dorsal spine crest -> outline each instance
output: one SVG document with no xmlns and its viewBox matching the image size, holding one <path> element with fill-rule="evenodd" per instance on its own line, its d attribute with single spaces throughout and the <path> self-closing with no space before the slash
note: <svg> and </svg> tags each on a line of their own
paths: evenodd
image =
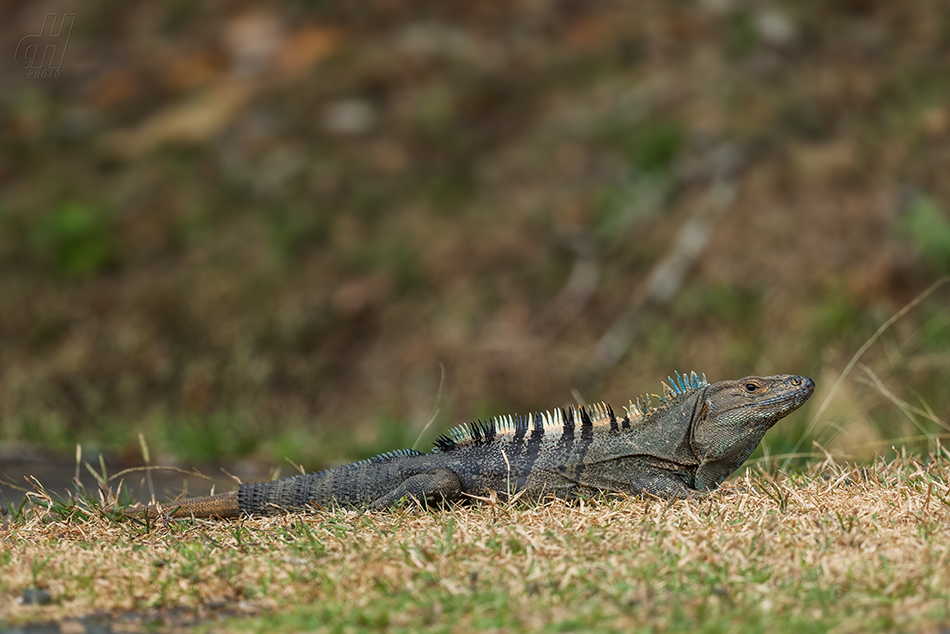
<svg viewBox="0 0 950 634">
<path fill-rule="evenodd" d="M 494 441 L 498 434 L 533 431 L 542 433 L 548 429 L 559 427 L 563 429 L 573 428 L 578 422 L 584 427 L 592 427 L 595 421 L 607 421 L 613 430 L 617 430 L 619 422 L 611 407 L 603 402 L 585 406 L 569 406 L 525 415 L 517 414 L 502 415 L 457 426 L 438 437 L 433 446 L 433 452 L 449 451 L 463 444 L 481 444 Z M 662 395 L 644 394 L 624 407 L 625 412 L 624 429 L 656 411 L 709 385 L 705 374 L 699 375 L 694 371 L 689 374 L 674 372 L 662 385 Z M 394 457 L 384 454 L 370 460 L 387 459 Z M 654 397 L 659 404 L 653 404 Z"/>
<path fill-rule="evenodd" d="M 627 418 L 633 421 L 649 416 L 653 411 L 661 408 L 674 401 L 692 394 L 695 390 L 700 389 L 709 385 L 705 374 L 699 375 L 694 371 L 689 374 L 675 372 L 662 383 L 662 395 L 654 394 L 646 394 L 639 397 L 635 401 L 631 400 L 625 408 Z M 653 404 L 654 398 L 658 401 L 658 405 Z"/>
</svg>

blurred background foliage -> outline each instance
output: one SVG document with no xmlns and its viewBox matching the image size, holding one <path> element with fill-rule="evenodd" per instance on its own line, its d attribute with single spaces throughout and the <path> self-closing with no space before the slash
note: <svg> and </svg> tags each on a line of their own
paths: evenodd
<svg viewBox="0 0 950 634">
<path fill-rule="evenodd" d="M 769 434 L 764 451 L 774 455 L 817 442 L 838 455 L 859 458 L 946 432 L 950 414 L 950 287 L 941 287 L 896 323 L 868 350 L 814 426 L 805 428 L 852 355 L 884 321 L 950 269 L 950 16 L 941 0 L 682 0 L 607 1 L 381 0 L 190 3 L 53 0 L 0 3 L 4 51 L 38 31 L 47 11 L 77 14 L 59 78 L 31 79 L 10 52 L 0 60 L 0 440 L 15 453 L 25 445 L 71 453 L 76 442 L 135 460 L 141 431 L 160 462 L 294 460 L 316 469 L 414 443 L 435 404 L 443 364 L 446 384 L 428 441 L 445 428 L 476 417 L 602 399 L 620 406 L 676 370 L 705 372 L 711 380 L 785 372 L 811 375 L 820 389 L 807 408 Z"/>
</svg>

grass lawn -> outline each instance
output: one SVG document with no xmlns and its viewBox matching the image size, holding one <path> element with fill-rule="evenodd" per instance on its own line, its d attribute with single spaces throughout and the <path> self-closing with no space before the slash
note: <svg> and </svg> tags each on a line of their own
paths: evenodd
<svg viewBox="0 0 950 634">
<path fill-rule="evenodd" d="M 338 511 L 229 522 L 188 520 L 150 524 L 120 520 L 89 498 L 24 509 L 0 527 L 0 620 L 10 626 L 86 617 L 132 631 L 155 625 L 197 624 L 212 631 L 505 631 L 829 631 L 935 629 L 950 619 L 950 460 L 941 449 L 925 460 L 903 455 L 862 467 L 822 463 L 803 475 L 777 476 L 750 469 L 704 502 L 672 502 L 603 498 L 576 503 L 485 502 L 424 512 L 409 507 L 384 513 Z M 50 603 L 30 606 L 22 598 L 26 589 L 43 589 Z"/>
</svg>

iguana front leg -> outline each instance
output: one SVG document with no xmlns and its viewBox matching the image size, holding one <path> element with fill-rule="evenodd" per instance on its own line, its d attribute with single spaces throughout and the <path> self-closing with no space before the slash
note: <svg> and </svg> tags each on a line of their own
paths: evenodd
<svg viewBox="0 0 950 634">
<path fill-rule="evenodd" d="M 457 475 L 449 469 L 441 468 L 434 468 L 424 472 L 411 476 L 390 492 L 379 497 L 367 506 L 372 510 L 385 510 L 404 498 L 410 497 L 421 503 L 434 503 L 455 501 L 461 498 L 462 490 L 460 481 Z"/>
<path fill-rule="evenodd" d="M 694 499 L 704 497 L 704 493 L 689 487 L 679 478 L 669 472 L 659 469 L 647 469 L 633 480 L 629 486 L 629 493 L 636 495 L 646 495 L 669 499 Z"/>
</svg>

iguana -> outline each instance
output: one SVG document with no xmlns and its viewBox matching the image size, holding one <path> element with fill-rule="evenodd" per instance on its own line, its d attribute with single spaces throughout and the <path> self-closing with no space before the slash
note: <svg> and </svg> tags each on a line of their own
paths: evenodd
<svg viewBox="0 0 950 634">
<path fill-rule="evenodd" d="M 807 377 L 788 375 L 746 378 L 710 384 L 694 372 L 689 375 L 674 373 L 663 386 L 663 396 L 647 395 L 629 403 L 623 416 L 616 416 L 609 405 L 572 406 L 528 415 L 501 416 L 458 426 L 438 438 L 430 454 L 404 449 L 323 471 L 267 482 L 241 484 L 237 491 L 148 507 L 143 511 L 152 518 L 166 512 L 172 517 L 232 517 L 268 515 L 317 507 L 343 506 L 376 510 L 388 508 L 406 497 L 422 503 L 452 502 L 466 498 L 522 492 L 531 499 L 551 495 L 564 499 L 604 491 L 669 498 L 693 498 L 715 489 L 747 459 L 770 427 L 800 406 L 813 394 L 815 383 Z M 143 513 L 140 508 L 127 513 Z"/>
</svg>

